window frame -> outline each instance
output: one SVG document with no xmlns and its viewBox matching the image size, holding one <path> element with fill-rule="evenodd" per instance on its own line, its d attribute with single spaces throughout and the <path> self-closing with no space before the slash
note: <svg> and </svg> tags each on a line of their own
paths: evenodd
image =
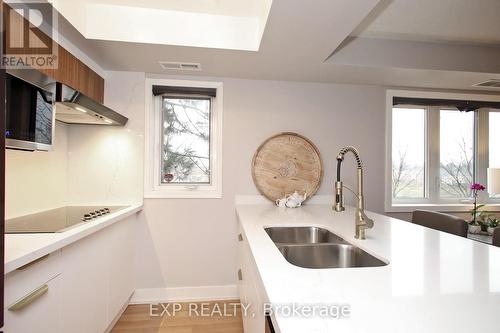
<svg viewBox="0 0 500 333">
<path fill-rule="evenodd" d="M 399 97 L 445 99 L 492 101 L 499 102 L 500 96 L 479 94 L 466 94 L 422 91 L 400 90 L 386 90 L 386 137 L 385 212 L 410 212 L 416 209 L 423 209 L 454 212 L 462 212 L 471 210 L 472 199 L 453 199 L 447 200 L 439 197 L 439 185 L 436 180 L 432 181 L 432 176 L 439 176 L 440 160 L 439 148 L 429 149 L 433 142 L 438 145 L 439 141 L 440 121 L 439 123 L 440 112 L 431 112 L 426 107 L 425 118 L 426 159 L 425 164 L 425 198 L 413 198 L 403 199 L 393 202 L 392 193 L 392 125 L 393 97 Z M 489 112 L 475 112 L 475 132 L 474 153 L 476 174 L 475 175 L 476 181 L 485 184 L 486 180 L 486 169 L 488 165 L 488 133 L 489 129 L 488 118 Z M 486 209 L 500 211 L 500 202 L 499 198 L 493 198 L 486 194 L 480 200 L 487 204 Z M 405 106 L 400 107 L 424 108 L 421 106 Z M 433 116 L 435 120 L 430 120 Z"/>
<path fill-rule="evenodd" d="M 424 198 L 413 198 L 407 197 L 398 199 L 400 205 L 424 204 L 429 202 L 430 191 L 429 190 L 430 186 L 429 182 L 429 178 L 427 174 L 430 168 L 429 161 L 429 148 L 428 150 L 429 128 L 428 124 L 429 112 L 425 107 L 413 105 L 402 105 L 397 108 L 423 109 L 424 111 L 424 173 Z M 390 177 L 389 179 L 390 183 L 389 188 L 391 201 L 392 199 L 392 156 L 390 158 Z M 391 109 L 391 114 L 390 133 L 392 138 L 392 107 Z M 392 140 L 391 141 L 391 148 L 390 150 L 392 155 Z"/>
<path fill-rule="evenodd" d="M 145 161 L 144 198 L 222 198 L 222 135 L 223 113 L 223 82 L 196 81 L 161 79 L 155 79 L 147 78 L 145 86 L 146 97 L 145 118 Z M 166 184 L 161 182 L 161 158 L 162 136 L 161 125 L 162 127 L 162 115 L 161 111 L 163 95 L 153 96 L 152 91 L 153 85 L 159 85 L 183 87 L 190 87 L 213 88 L 217 90 L 215 98 L 211 97 L 210 134 L 210 164 L 212 169 L 210 173 L 210 184 L 181 183 L 179 184 L 172 183 Z M 201 97 L 198 95 L 192 97 Z"/>
</svg>

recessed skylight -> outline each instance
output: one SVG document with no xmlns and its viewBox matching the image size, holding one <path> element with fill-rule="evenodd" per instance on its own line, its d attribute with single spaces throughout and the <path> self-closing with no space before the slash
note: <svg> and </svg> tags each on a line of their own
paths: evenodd
<svg viewBox="0 0 500 333">
<path fill-rule="evenodd" d="M 156 0 L 140 1 L 127 0 L 123 1 L 109 0 L 59 0 L 54 2 L 55 8 L 87 38 L 104 40 L 143 43 L 229 49 L 255 51 L 259 49 L 260 43 L 272 2 L 272 0 L 183 0 L 160 1 Z"/>
</svg>

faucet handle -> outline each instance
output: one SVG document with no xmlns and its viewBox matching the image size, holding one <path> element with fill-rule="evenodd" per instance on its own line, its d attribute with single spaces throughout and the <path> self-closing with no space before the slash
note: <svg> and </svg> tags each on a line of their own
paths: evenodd
<svg viewBox="0 0 500 333">
<path fill-rule="evenodd" d="M 344 203 L 343 189 L 343 185 L 341 181 L 336 181 L 335 184 L 335 201 L 334 210 L 338 212 L 341 212 L 345 210 Z"/>
<path fill-rule="evenodd" d="M 361 212 L 362 218 L 362 219 L 364 222 L 364 229 L 368 229 L 373 228 L 374 224 L 374 223 L 373 219 L 371 219 L 366 215 L 364 211 Z"/>
</svg>

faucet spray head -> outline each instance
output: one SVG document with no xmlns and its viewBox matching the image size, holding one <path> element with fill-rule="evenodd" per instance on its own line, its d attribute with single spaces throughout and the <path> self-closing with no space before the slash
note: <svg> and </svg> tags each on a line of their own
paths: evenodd
<svg viewBox="0 0 500 333">
<path fill-rule="evenodd" d="M 343 191 L 343 183 L 340 181 L 336 181 L 335 184 L 335 201 L 334 210 L 338 212 L 341 212 L 345 210 L 344 204 Z"/>
</svg>

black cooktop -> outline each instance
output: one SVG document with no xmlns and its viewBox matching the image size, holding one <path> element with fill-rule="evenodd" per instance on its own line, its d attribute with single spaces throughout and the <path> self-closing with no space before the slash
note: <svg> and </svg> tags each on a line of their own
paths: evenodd
<svg viewBox="0 0 500 333">
<path fill-rule="evenodd" d="M 5 233 L 9 234 L 16 233 L 53 233 L 65 231 L 80 224 L 89 222 L 120 210 L 127 206 L 67 206 L 59 208 L 19 217 L 11 219 L 5 221 Z"/>
</svg>

